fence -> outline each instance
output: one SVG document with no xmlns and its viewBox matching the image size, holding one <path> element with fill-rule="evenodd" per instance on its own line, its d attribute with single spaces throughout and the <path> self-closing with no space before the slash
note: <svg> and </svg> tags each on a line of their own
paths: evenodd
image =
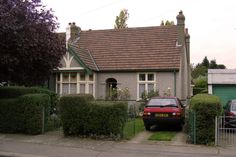
<svg viewBox="0 0 236 157">
<path fill-rule="evenodd" d="M 188 119 L 188 127 L 189 131 L 188 129 L 189 135 L 189 139 L 191 143 L 196 144 L 196 113 L 193 111 L 189 110 L 188 115 L 185 116 L 187 116 L 186 119 Z"/>
<path fill-rule="evenodd" d="M 215 128 L 215 145 L 220 146 L 236 146 L 236 117 L 235 117 L 219 116 L 221 117 L 216 117 Z"/>
</svg>

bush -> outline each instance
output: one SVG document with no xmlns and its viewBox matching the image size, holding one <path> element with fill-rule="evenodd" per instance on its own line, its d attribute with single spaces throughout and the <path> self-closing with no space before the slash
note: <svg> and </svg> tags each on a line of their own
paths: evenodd
<svg viewBox="0 0 236 157">
<path fill-rule="evenodd" d="M 22 113 L 23 113 L 23 109 L 17 107 L 17 99 L 0 99 L 0 132 L 7 133 L 14 133 L 20 131 L 22 131 L 21 128 L 23 122 L 21 122 L 21 119 L 23 118 L 20 118 Z"/>
<path fill-rule="evenodd" d="M 24 95 L 20 97 L 17 99 L 13 99 L 5 100 L 7 99 L 0 100 L 0 121 L 1 125 L 0 128 L 0 132 L 9 133 L 19 133 L 34 134 L 38 134 L 42 133 L 42 132 L 47 123 L 47 119 L 49 114 L 49 109 L 50 97 L 46 94 L 27 94 L 29 95 Z M 43 125 L 43 120 L 44 118 L 44 123 L 45 125 Z"/>
<path fill-rule="evenodd" d="M 123 130 L 127 117 L 127 103 L 121 102 L 117 102 L 107 101 L 109 102 L 103 101 L 97 101 L 91 103 L 88 121 L 86 124 L 85 122 L 87 133 L 94 135 L 101 135 L 112 136 L 116 137 L 123 136 Z"/>
<path fill-rule="evenodd" d="M 217 96 L 205 94 L 199 94 L 195 96 L 194 96 L 191 101 L 190 104 L 190 110 L 194 111 L 196 114 L 196 134 L 197 132 L 196 138 L 196 142 L 199 144 L 211 144 L 214 142 L 215 138 L 215 117 L 220 115 L 222 111 L 222 107 L 220 103 L 220 99 Z"/>
<path fill-rule="evenodd" d="M 0 99 L 16 98 L 23 95 L 27 94 L 40 93 L 48 94 L 50 97 L 50 112 L 52 113 L 56 107 L 58 102 L 58 97 L 56 93 L 47 89 L 42 88 L 38 87 L 31 87 L 15 86 L 11 86 L 9 87 L 1 87 L 0 90 Z"/>
<path fill-rule="evenodd" d="M 83 135 L 90 136 L 88 135 L 95 136 L 104 135 L 108 136 L 113 135 L 115 136 L 122 135 L 124 125 L 126 121 L 127 115 L 127 104 L 122 102 L 114 101 L 116 102 L 107 101 L 109 102 L 103 101 L 95 101 L 91 95 L 69 95 L 61 98 L 59 103 L 60 108 L 61 118 L 63 129 L 65 135 Z"/>
<path fill-rule="evenodd" d="M 79 95 L 69 95 L 61 97 L 59 104 L 59 108 L 61 115 L 61 120 L 63 128 L 64 134 L 67 135 L 85 134 L 85 131 L 84 124 L 88 122 L 87 121 L 89 116 L 88 114 L 89 110 L 89 102 L 95 99 L 93 97 L 92 95 L 78 94 Z"/>
</svg>

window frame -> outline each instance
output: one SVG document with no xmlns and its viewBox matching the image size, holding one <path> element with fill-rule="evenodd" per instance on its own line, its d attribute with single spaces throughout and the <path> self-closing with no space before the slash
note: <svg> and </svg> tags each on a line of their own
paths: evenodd
<svg viewBox="0 0 236 157">
<path fill-rule="evenodd" d="M 142 98 L 140 96 L 139 85 L 141 84 L 145 84 L 145 89 L 144 91 L 148 92 L 148 86 L 149 84 L 153 84 L 154 86 L 153 88 L 155 92 L 157 86 L 156 79 L 156 73 L 154 72 L 138 72 L 137 75 L 137 100 L 141 100 Z M 145 78 L 144 82 L 143 80 L 140 80 L 140 76 L 141 74 L 145 74 Z M 155 80 L 148 80 L 148 76 L 149 74 L 153 74 L 153 79 Z"/>
</svg>

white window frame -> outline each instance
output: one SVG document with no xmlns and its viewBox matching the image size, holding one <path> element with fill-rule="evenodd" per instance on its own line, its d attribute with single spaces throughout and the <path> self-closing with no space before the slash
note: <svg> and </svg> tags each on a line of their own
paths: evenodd
<svg viewBox="0 0 236 157">
<path fill-rule="evenodd" d="M 157 86 L 156 81 L 156 73 L 154 72 L 141 72 L 137 73 L 137 100 L 141 100 L 142 98 L 139 97 L 140 93 L 139 92 L 139 85 L 141 84 L 145 84 L 145 91 L 148 91 L 148 84 L 153 84 L 154 85 L 154 89 L 155 91 Z M 145 81 L 140 81 L 139 78 L 140 73 L 141 74 L 145 74 Z M 148 81 L 148 74 L 153 74 L 154 76 L 154 80 L 150 81 Z"/>
<path fill-rule="evenodd" d="M 69 83 L 69 88 L 68 86 L 69 90 L 68 88 L 69 92 L 67 93 L 70 94 L 70 85 L 71 83 L 75 83 L 76 85 L 76 94 L 79 94 L 80 92 L 80 84 L 85 84 L 85 93 L 88 94 L 89 94 L 89 84 L 93 84 L 93 93 L 92 93 L 95 98 L 95 85 L 96 75 L 95 73 L 91 74 L 93 75 L 93 79 L 91 82 L 89 79 L 89 75 L 85 73 L 85 80 L 81 81 L 80 78 L 80 73 L 82 72 L 76 72 L 77 77 L 77 81 L 75 82 L 71 82 L 71 77 L 70 79 L 71 73 L 75 73 L 73 72 L 68 72 L 69 74 L 69 81 L 67 82 L 63 82 L 62 77 L 63 79 L 63 73 L 64 73 L 66 72 L 61 72 L 60 75 L 60 81 L 57 80 L 57 75 L 56 78 L 56 93 L 57 93 L 62 96 L 63 95 L 62 92 L 62 84 L 65 83 Z M 58 83 L 60 88 L 60 93 L 58 93 L 58 85 L 57 87 Z"/>
</svg>

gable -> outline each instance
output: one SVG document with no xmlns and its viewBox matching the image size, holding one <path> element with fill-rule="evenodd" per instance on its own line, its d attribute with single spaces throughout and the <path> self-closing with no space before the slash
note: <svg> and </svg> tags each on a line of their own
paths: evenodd
<svg viewBox="0 0 236 157">
<path fill-rule="evenodd" d="M 78 60 L 77 62 L 73 55 L 68 52 L 63 56 L 62 60 L 61 58 L 60 66 L 61 64 L 60 68 L 77 68 L 75 67 L 80 68 L 82 67 L 78 62 Z"/>
</svg>

